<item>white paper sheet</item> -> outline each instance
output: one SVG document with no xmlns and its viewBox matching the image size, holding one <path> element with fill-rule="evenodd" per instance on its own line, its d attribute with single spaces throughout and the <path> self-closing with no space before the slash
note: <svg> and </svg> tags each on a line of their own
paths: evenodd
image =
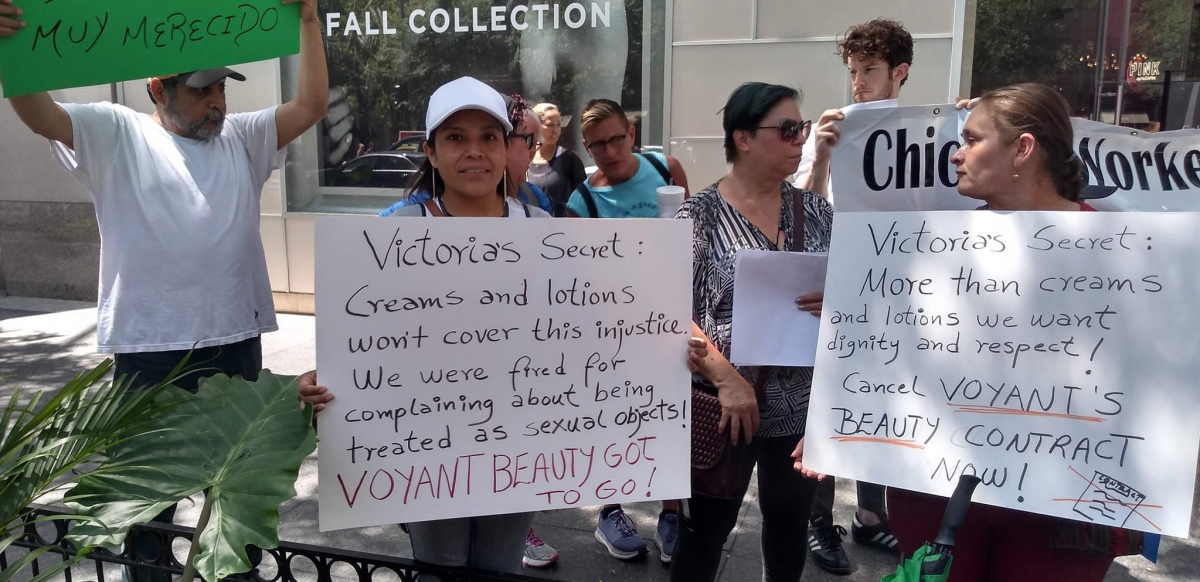
<svg viewBox="0 0 1200 582">
<path fill-rule="evenodd" d="M 731 362 L 741 365 L 813 366 L 816 357 L 820 318 L 798 309 L 795 302 L 798 296 L 824 289 L 828 255 L 821 253 L 802 253 L 767 251 L 741 251 L 736 260 L 733 329 L 731 343 Z"/>
</svg>

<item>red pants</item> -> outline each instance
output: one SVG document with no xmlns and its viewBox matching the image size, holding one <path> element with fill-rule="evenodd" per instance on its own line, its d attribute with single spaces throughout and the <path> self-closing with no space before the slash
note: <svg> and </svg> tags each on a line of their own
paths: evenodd
<svg viewBox="0 0 1200 582">
<path fill-rule="evenodd" d="M 1056 530 L 1059 518 L 973 503 L 963 526 L 958 532 L 949 582 L 1102 582 L 1115 556 L 1111 551 L 1104 555 L 1071 550 L 1051 548 L 1051 536 Z M 910 557 L 923 543 L 932 542 L 937 535 L 948 499 L 890 487 L 887 493 L 889 518 L 901 552 Z"/>
</svg>

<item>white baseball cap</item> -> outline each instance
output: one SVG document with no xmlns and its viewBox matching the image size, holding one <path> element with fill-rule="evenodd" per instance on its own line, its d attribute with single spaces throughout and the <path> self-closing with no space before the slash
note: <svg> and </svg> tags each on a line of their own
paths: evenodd
<svg viewBox="0 0 1200 582">
<path fill-rule="evenodd" d="M 426 120 L 427 132 L 426 136 L 429 140 L 433 131 L 450 116 L 459 111 L 473 109 L 483 111 L 495 117 L 509 134 L 513 129 L 508 117 L 504 100 L 499 92 L 482 82 L 472 77 L 462 77 L 441 86 L 431 95 L 428 106 Z"/>
</svg>

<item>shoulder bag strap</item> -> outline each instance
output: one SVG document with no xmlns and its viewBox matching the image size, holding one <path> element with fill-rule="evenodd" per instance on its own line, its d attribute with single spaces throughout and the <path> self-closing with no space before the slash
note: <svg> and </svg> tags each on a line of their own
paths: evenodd
<svg viewBox="0 0 1200 582">
<path fill-rule="evenodd" d="M 587 185 L 586 179 L 578 188 L 586 205 L 589 216 L 586 218 L 599 218 L 598 213 L 598 209 L 591 192 Z"/>
<path fill-rule="evenodd" d="M 666 184 L 670 185 L 674 185 L 673 178 L 667 168 L 653 156 L 645 154 L 637 154 L 640 156 L 652 165 L 660 175 Z"/>
<path fill-rule="evenodd" d="M 793 252 L 804 252 L 804 191 L 793 187 L 784 181 L 784 191 L 790 191 L 792 196 L 793 208 L 793 238 L 790 250 Z"/>
<path fill-rule="evenodd" d="M 432 199 L 422 203 L 425 210 L 426 216 L 441 217 L 445 215 L 437 204 L 436 199 Z"/>
</svg>

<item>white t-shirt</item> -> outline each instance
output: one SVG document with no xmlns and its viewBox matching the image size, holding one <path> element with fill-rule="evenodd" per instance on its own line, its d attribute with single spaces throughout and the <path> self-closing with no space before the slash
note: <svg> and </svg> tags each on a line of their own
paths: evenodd
<svg viewBox="0 0 1200 582">
<path fill-rule="evenodd" d="M 807 139 L 802 147 L 802 158 L 797 171 L 792 178 L 792 182 L 796 187 L 800 187 L 801 181 L 811 170 L 815 157 L 815 150 L 816 144 L 815 133 L 816 127 L 812 127 L 814 135 Z M 894 108 L 899 106 L 898 99 L 886 99 L 877 101 L 851 104 L 841 109 L 843 113 L 859 109 L 873 109 Z M 829 201 L 832 205 L 833 194 L 830 180 L 826 190 L 829 194 Z M 818 121 L 814 120 L 814 124 Z"/>
<path fill-rule="evenodd" d="M 97 334 L 99 353 L 127 353 L 190 349 L 234 343 L 278 329 L 259 230 L 261 189 L 273 170 L 282 164 L 284 152 L 278 148 L 274 109 L 227 116 L 221 136 L 200 142 L 168 132 L 152 117 L 108 102 L 91 104 L 61 104 L 72 119 L 74 152 L 60 142 L 51 142 L 56 160 L 89 190 L 94 201 L 101 239 Z"/>
</svg>

